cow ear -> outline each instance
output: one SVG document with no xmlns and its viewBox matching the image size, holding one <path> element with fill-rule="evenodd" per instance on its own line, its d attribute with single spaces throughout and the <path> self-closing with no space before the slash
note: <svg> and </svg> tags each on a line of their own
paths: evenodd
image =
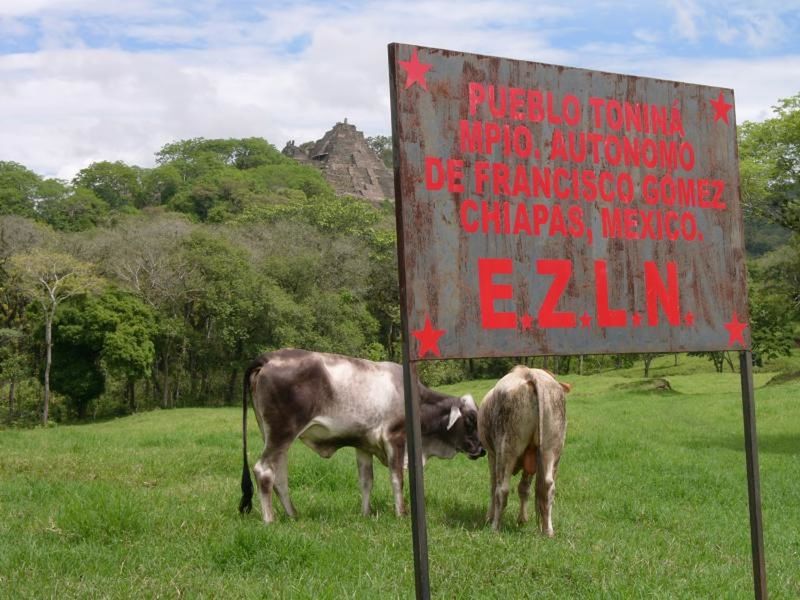
<svg viewBox="0 0 800 600">
<path fill-rule="evenodd" d="M 461 397 L 464 407 L 468 410 L 473 410 L 477 412 L 478 408 L 471 394 L 467 394 Z"/>
<path fill-rule="evenodd" d="M 451 408 L 449 416 L 449 420 L 447 426 L 447 430 L 450 430 L 461 415 L 461 411 L 459 407 L 454 404 Z"/>
</svg>

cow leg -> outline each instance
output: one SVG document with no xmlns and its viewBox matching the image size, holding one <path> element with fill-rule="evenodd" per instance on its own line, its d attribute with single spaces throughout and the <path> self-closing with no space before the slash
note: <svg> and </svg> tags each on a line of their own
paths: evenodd
<svg viewBox="0 0 800 600">
<path fill-rule="evenodd" d="M 356 449 L 356 455 L 358 467 L 359 483 L 362 499 L 362 515 L 367 516 L 371 515 L 370 497 L 373 484 L 373 458 L 371 454 L 358 449 Z"/>
<path fill-rule="evenodd" d="M 530 490 L 533 478 L 533 474 L 528 472 L 529 471 L 523 469 L 521 479 L 518 486 L 518 493 L 520 501 L 520 505 L 518 519 L 518 524 L 523 524 L 528 522 L 528 517 L 527 506 L 530 495 Z"/>
<path fill-rule="evenodd" d="M 494 507 L 494 512 L 492 520 L 492 530 L 499 531 L 502 515 L 506 507 L 510 488 L 510 482 L 515 464 L 515 456 L 510 452 L 506 444 L 500 444 L 496 454 L 496 462 L 495 471 L 496 483 L 493 497 Z"/>
<path fill-rule="evenodd" d="M 537 456 L 536 448 L 531 444 L 526 448 L 522 457 L 522 475 L 518 487 L 518 493 L 520 501 L 520 507 L 518 519 L 518 524 L 523 524 L 528 522 L 528 513 L 527 508 L 533 476 L 536 472 L 536 466 Z"/>
<path fill-rule="evenodd" d="M 288 448 L 284 450 L 276 453 L 273 461 L 275 476 L 274 487 L 280 499 L 286 513 L 291 518 L 297 518 L 297 513 L 293 505 L 289 494 L 288 475 Z"/>
<path fill-rule="evenodd" d="M 495 490 L 497 485 L 496 476 L 496 460 L 495 453 L 491 451 L 487 451 L 487 457 L 489 465 L 490 479 L 490 499 L 489 506 L 487 511 L 486 520 L 487 523 L 493 521 L 495 509 Z"/>
<path fill-rule="evenodd" d="M 555 476 L 557 467 L 558 459 L 554 452 L 540 451 L 540 467 L 537 471 L 536 478 L 536 490 L 537 516 L 539 520 L 539 527 L 542 534 L 548 537 L 553 537 L 554 533 L 552 525 L 552 508 L 555 491 Z"/>
<path fill-rule="evenodd" d="M 258 462 L 254 465 L 253 470 L 258 487 L 259 495 L 262 511 L 262 518 L 265 524 L 271 524 L 274 520 L 274 515 L 272 503 L 272 496 L 274 480 L 275 476 L 274 471 L 270 465 L 267 456 L 267 451 L 265 450 Z"/>
<path fill-rule="evenodd" d="M 254 466 L 254 472 L 258 486 L 262 510 L 263 521 L 268 524 L 274 522 L 274 515 L 272 499 L 273 488 L 276 491 L 288 516 L 296 518 L 296 512 L 290 500 L 288 487 L 287 454 L 289 444 L 272 445 L 269 440 L 260 459 Z"/>
<path fill-rule="evenodd" d="M 403 516 L 407 514 L 403 496 L 403 482 L 405 451 L 405 444 L 403 439 L 397 439 L 391 441 L 388 445 L 388 449 L 387 454 L 390 477 L 394 497 L 395 511 L 397 516 Z"/>
</svg>

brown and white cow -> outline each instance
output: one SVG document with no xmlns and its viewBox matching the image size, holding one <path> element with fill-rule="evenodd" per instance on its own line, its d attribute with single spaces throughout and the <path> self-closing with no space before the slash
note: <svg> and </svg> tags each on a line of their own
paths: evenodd
<svg viewBox="0 0 800 600">
<path fill-rule="evenodd" d="M 511 476 L 521 470 L 522 474 L 518 489 L 520 504 L 518 522 L 522 524 L 528 521 L 527 506 L 533 474 L 536 474 L 536 506 L 540 531 L 549 537 L 553 536 L 551 513 L 555 490 L 555 480 L 566 433 L 566 394 L 570 389 L 569 384 L 560 383 L 547 371 L 517 365 L 487 393 L 480 406 L 478 420 L 480 440 L 487 452 L 490 472 L 490 501 L 487 517 L 495 531 L 499 529 L 502 515 L 507 503 Z"/>
<path fill-rule="evenodd" d="M 370 514 L 370 497 L 373 481 L 373 456 L 389 467 L 396 514 L 405 514 L 402 489 L 406 450 L 402 365 L 389 362 L 376 362 L 339 355 L 293 349 L 284 349 L 262 355 L 249 366 L 244 375 L 243 404 L 243 467 L 240 512 L 250 512 L 252 505 L 253 486 L 248 467 L 246 443 L 247 391 L 251 392 L 254 410 L 265 442 L 264 449 L 254 468 L 265 524 L 274 521 L 272 490 L 276 492 L 288 516 L 295 517 L 296 512 L 289 495 L 287 464 L 287 452 L 293 441 L 298 438 L 322 457 L 329 458 L 341 447 L 355 447 L 362 498 L 362 513 Z M 484 455 L 477 436 L 477 408 L 471 396 L 453 397 L 419 386 L 423 460 L 431 456 L 451 459 L 459 450 L 474 459 Z"/>
</svg>

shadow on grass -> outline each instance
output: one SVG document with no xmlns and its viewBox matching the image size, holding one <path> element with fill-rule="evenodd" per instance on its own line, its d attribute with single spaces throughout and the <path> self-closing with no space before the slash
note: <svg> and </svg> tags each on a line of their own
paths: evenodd
<svg viewBox="0 0 800 600">
<path fill-rule="evenodd" d="M 437 524 L 456 529 L 470 531 L 491 531 L 490 525 L 486 521 L 486 513 L 488 506 L 488 497 L 485 503 L 478 504 L 451 498 L 430 497 L 427 502 L 427 519 L 429 523 L 437 519 Z M 532 532 L 538 533 L 535 513 L 530 511 L 535 511 L 532 499 L 529 505 L 530 519 L 528 523 L 521 526 L 517 524 L 518 506 L 516 495 L 514 498 L 509 497 L 509 505 L 504 512 L 501 524 L 501 533 L 508 535 L 528 535 Z"/>
<path fill-rule="evenodd" d="M 800 437 L 795 434 L 773 434 L 767 433 L 758 435 L 758 449 L 760 453 L 779 454 L 800 454 Z M 716 436 L 710 437 L 688 443 L 687 447 L 700 450 L 710 447 L 717 447 L 737 451 L 744 451 L 744 439 L 743 434 L 738 435 Z"/>
<path fill-rule="evenodd" d="M 478 505 L 473 502 L 466 502 L 456 498 L 441 498 L 437 496 L 427 498 L 426 511 L 429 522 L 434 514 L 441 518 L 441 523 L 449 527 L 474 531 L 483 529 L 485 525 L 486 506 Z"/>
</svg>

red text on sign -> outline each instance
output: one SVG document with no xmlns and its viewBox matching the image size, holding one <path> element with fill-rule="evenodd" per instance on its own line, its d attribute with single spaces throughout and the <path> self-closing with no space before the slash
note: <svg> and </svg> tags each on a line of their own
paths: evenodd
<svg viewBox="0 0 800 600">
<path fill-rule="evenodd" d="M 516 311 L 499 311 L 496 307 L 497 301 L 513 301 L 516 292 L 509 279 L 515 272 L 512 258 L 479 258 L 478 263 L 479 285 L 479 301 L 481 313 L 481 326 L 485 329 L 516 329 L 518 321 Z M 536 312 L 537 325 L 542 328 L 575 328 L 577 324 L 577 311 L 563 310 L 562 306 L 565 292 L 574 278 L 574 265 L 571 259 L 536 259 L 534 267 L 536 276 L 541 276 L 544 281 L 549 280 L 541 304 Z M 665 265 L 666 277 L 655 261 L 643 261 L 647 324 L 654 327 L 659 325 L 662 310 L 668 324 L 673 327 L 681 325 L 679 281 L 677 263 L 668 260 Z M 598 326 L 605 328 L 628 326 L 628 313 L 625 308 L 610 306 L 610 290 L 620 284 L 609 277 L 607 260 L 594 260 L 594 291 L 593 304 Z M 639 311 L 633 307 L 634 313 Z"/>
</svg>

